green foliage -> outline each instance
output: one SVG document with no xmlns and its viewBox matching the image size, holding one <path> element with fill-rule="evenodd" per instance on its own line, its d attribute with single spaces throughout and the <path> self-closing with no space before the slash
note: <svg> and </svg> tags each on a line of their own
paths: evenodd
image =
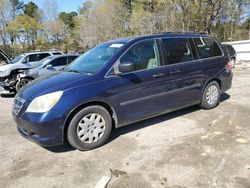
<svg viewBox="0 0 250 188">
<path fill-rule="evenodd" d="M 59 15 L 59 19 L 63 21 L 65 25 L 68 29 L 73 29 L 75 26 L 75 22 L 74 18 L 79 15 L 75 12 L 65 13 L 67 12 L 61 12 Z"/>
<path fill-rule="evenodd" d="M 24 5 L 24 15 L 26 15 L 37 20 L 39 20 L 38 6 L 34 3 L 33 2 L 29 2 L 29 3 Z"/>
</svg>

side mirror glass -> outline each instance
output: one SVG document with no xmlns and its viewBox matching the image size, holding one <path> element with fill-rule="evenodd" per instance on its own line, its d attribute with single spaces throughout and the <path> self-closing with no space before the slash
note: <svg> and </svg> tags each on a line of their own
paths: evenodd
<svg viewBox="0 0 250 188">
<path fill-rule="evenodd" d="M 135 67 L 133 62 L 121 62 L 118 67 L 119 72 L 124 73 L 126 73 L 131 72 L 135 70 Z"/>
</svg>

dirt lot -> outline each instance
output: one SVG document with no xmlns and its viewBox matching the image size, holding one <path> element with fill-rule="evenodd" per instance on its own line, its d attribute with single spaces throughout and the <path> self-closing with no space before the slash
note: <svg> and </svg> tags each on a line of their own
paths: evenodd
<svg viewBox="0 0 250 188">
<path fill-rule="evenodd" d="M 122 187 L 155 188 L 168 187 L 172 188 L 189 187 L 250 187 L 250 89 L 250 70 L 235 69 L 233 87 L 228 93 L 223 95 L 221 104 L 215 109 L 207 111 L 194 107 L 189 108 L 131 125 L 114 131 L 112 138 L 104 147 L 88 152 L 81 152 L 68 146 L 58 147 L 47 150 L 21 137 L 17 132 L 11 116 L 11 107 L 13 98 L 0 98 L 0 158 L 1 162 L 0 169 L 0 187 L 72 187 L 93 188 L 103 176 L 113 176 L 107 188 Z"/>
</svg>

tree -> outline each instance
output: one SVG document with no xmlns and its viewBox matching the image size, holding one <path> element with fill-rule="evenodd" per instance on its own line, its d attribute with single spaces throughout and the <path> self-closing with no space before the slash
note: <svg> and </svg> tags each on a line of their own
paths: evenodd
<svg viewBox="0 0 250 188">
<path fill-rule="evenodd" d="M 24 15 L 28 16 L 37 20 L 39 20 L 40 16 L 39 13 L 38 9 L 39 10 L 38 6 L 34 3 L 32 2 L 27 3 L 29 4 L 24 5 Z"/>
<path fill-rule="evenodd" d="M 69 29 L 69 33 L 73 28 L 74 30 L 75 24 L 75 20 L 74 18 L 79 15 L 75 12 L 65 13 L 67 12 L 61 12 L 59 15 L 59 19 L 64 23 L 67 29 Z"/>
</svg>

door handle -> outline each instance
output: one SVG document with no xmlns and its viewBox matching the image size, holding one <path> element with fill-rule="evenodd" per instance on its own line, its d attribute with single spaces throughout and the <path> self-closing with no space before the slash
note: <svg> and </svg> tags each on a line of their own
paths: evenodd
<svg viewBox="0 0 250 188">
<path fill-rule="evenodd" d="M 154 74 L 153 77 L 156 78 L 162 77 L 166 75 L 164 73 L 160 73 L 158 74 Z"/>
<path fill-rule="evenodd" d="M 172 70 L 174 71 L 170 71 L 170 74 L 174 75 L 172 74 L 176 74 L 180 73 L 180 70 Z"/>
</svg>

